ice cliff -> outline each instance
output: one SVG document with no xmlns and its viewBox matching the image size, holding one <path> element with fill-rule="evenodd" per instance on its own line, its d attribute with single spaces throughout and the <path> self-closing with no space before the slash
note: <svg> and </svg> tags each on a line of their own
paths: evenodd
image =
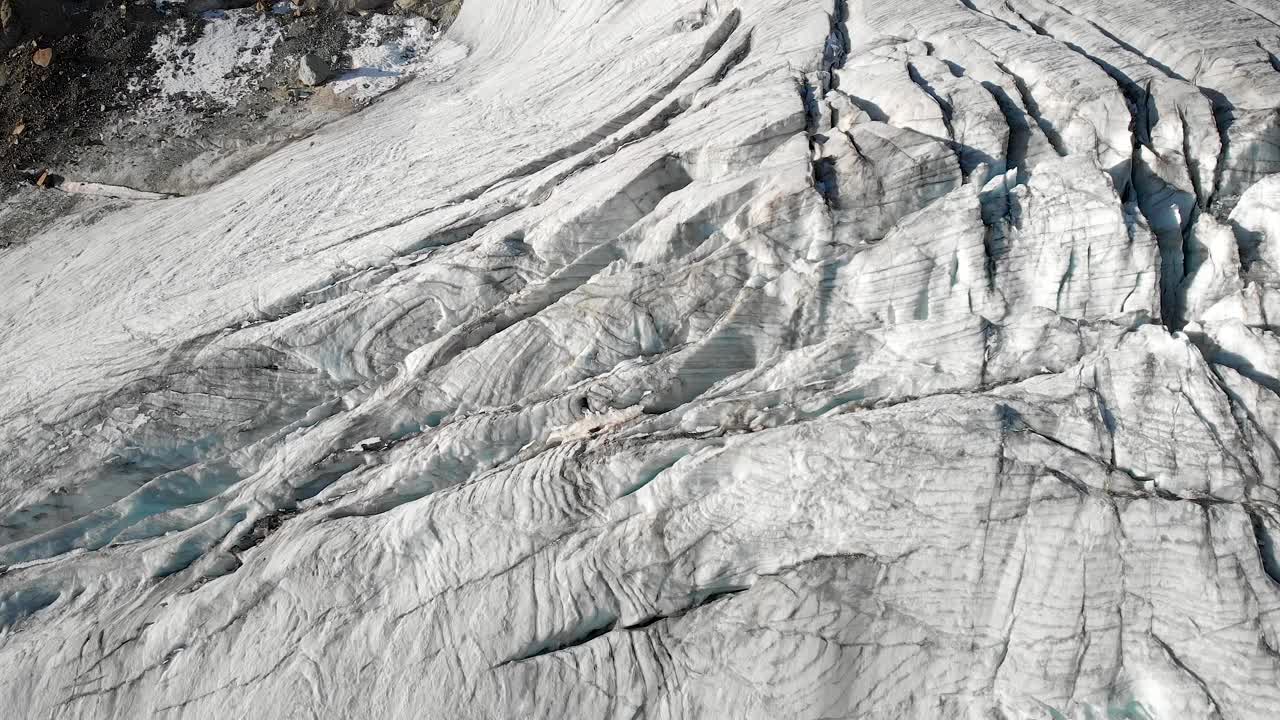
<svg viewBox="0 0 1280 720">
<path fill-rule="evenodd" d="M 1267 719 L 1280 707 L 1280 245 L 1280 4 L 1271 0 L 849 0 L 468 0 L 420 78 L 201 194 L 68 217 L 0 257 L 0 714 L 7 718 L 998 718 Z"/>
</svg>

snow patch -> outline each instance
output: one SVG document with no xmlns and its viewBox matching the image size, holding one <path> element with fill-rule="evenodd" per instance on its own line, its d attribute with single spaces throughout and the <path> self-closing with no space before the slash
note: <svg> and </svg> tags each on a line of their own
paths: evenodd
<svg viewBox="0 0 1280 720">
<path fill-rule="evenodd" d="M 349 51 L 352 69 L 341 74 L 331 83 L 334 92 L 356 100 L 368 99 L 389 91 L 409 76 L 416 74 L 426 66 L 426 55 L 431 43 L 439 34 L 433 23 L 424 18 L 416 17 L 403 18 L 386 15 L 373 15 L 363 21 L 349 19 L 351 36 L 359 39 Z"/>
<path fill-rule="evenodd" d="M 177 98 L 198 98 L 218 105 L 231 106 L 254 90 L 257 79 L 266 69 L 281 35 L 277 23 L 265 16 L 246 11 L 234 12 L 206 13 L 204 26 L 197 40 L 189 45 L 184 42 L 190 30 L 186 21 L 179 22 L 157 38 L 151 54 L 160 66 L 153 79 L 160 104 L 170 104 Z"/>
</svg>

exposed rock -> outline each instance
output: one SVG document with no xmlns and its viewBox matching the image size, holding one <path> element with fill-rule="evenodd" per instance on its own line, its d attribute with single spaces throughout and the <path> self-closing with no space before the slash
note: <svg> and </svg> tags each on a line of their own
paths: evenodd
<svg viewBox="0 0 1280 720">
<path fill-rule="evenodd" d="M 1280 10 L 1262 1 L 971 0 L 468 1 L 418 79 L 189 198 L 115 197 L 93 214 L 69 214 L 0 258 L 8 296 L 0 315 L 0 705 L 33 717 L 656 718 L 1083 718 L 1263 720 L 1280 708 L 1280 373 L 1274 113 L 1280 78 L 1273 61 Z"/>
<path fill-rule="evenodd" d="M 83 3 L 76 0 L 0 0 L 0 51 L 7 51 L 26 39 L 37 36 L 52 39 L 60 37 L 70 29 L 73 17 L 82 7 Z"/>
<path fill-rule="evenodd" d="M 255 4 L 255 0 L 187 0 L 186 4 L 186 8 L 189 12 L 196 13 L 200 13 L 219 10 L 245 8 Z"/>
<path fill-rule="evenodd" d="M 0 0 L 0 52 L 6 52 L 18 44 L 23 34 L 23 30 L 12 0 Z M 0 83 L 1 88 L 4 83 Z"/>
<path fill-rule="evenodd" d="M 391 5 L 392 0 L 303 0 L 302 7 L 309 11 L 325 11 L 344 12 L 367 11 L 376 10 Z"/>
<path fill-rule="evenodd" d="M 436 22 L 442 27 L 448 27 L 456 18 L 462 6 L 461 0 L 395 0 L 394 5 L 398 10 L 420 14 L 431 19 Z"/>
</svg>

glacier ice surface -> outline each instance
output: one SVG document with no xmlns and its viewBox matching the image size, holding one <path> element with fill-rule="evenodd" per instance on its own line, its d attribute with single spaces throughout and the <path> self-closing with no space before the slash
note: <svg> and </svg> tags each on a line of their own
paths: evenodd
<svg viewBox="0 0 1280 720">
<path fill-rule="evenodd" d="M 0 704 L 18 718 L 174 717 L 1271 718 L 1280 704 L 1280 338 L 1280 241 L 1278 4 L 1270 1 L 975 0 L 470 0 L 410 83 L 197 196 L 137 202 L 105 216 L 70 216 L 0 256 L 6 284 L 0 328 Z"/>
</svg>

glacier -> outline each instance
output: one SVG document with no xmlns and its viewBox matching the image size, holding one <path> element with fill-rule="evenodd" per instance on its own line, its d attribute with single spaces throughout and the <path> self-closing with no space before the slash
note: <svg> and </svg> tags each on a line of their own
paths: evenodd
<svg viewBox="0 0 1280 720">
<path fill-rule="evenodd" d="M 0 706 L 10 718 L 1272 718 L 1280 704 L 1280 337 L 1280 54 L 1280 4 L 1272 0 L 469 0 L 416 79 L 196 195 L 131 199 L 109 212 L 70 214 L 0 254 Z"/>
</svg>

